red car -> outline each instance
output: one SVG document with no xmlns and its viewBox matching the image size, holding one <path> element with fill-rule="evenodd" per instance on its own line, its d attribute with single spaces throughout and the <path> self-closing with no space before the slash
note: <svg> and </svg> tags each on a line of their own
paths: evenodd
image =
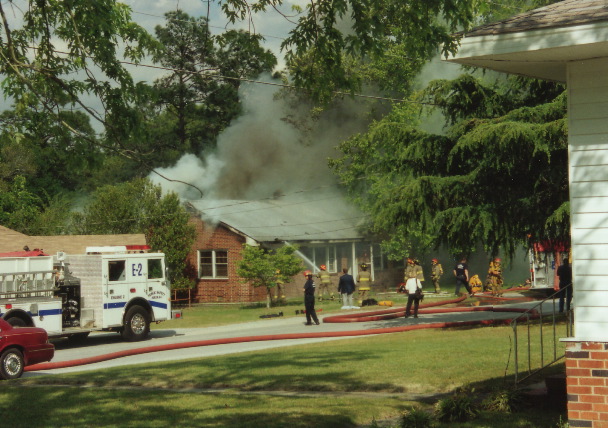
<svg viewBox="0 0 608 428">
<path fill-rule="evenodd" d="M 47 333 L 43 328 L 29 327 L 25 327 L 15 328 L 3 319 L 0 318 L 0 379 L 12 379 L 19 378 L 23 372 L 24 367 L 38 363 L 49 361 L 54 357 L 54 345 L 49 343 Z"/>
</svg>

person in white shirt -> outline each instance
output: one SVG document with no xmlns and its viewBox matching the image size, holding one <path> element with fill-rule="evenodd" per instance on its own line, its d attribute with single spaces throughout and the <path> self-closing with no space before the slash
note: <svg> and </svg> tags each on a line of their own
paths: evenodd
<svg viewBox="0 0 608 428">
<path fill-rule="evenodd" d="M 417 289 L 422 289 L 422 285 L 420 280 L 416 276 L 414 273 L 411 273 L 405 284 L 405 288 L 408 294 L 408 298 L 405 315 L 405 319 L 411 315 L 411 307 L 414 302 L 414 318 L 418 318 L 418 311 L 420 299 L 417 297 L 416 292 Z"/>
</svg>

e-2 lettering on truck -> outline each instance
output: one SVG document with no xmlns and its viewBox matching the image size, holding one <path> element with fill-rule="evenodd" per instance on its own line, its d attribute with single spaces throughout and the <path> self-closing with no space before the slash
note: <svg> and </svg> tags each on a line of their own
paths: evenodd
<svg viewBox="0 0 608 428">
<path fill-rule="evenodd" d="M 86 338 L 91 331 L 115 331 L 120 333 L 125 340 L 132 341 L 144 340 L 148 335 L 151 323 L 181 317 L 181 311 L 171 309 L 170 287 L 163 253 L 147 253 L 148 246 L 120 246 L 116 247 L 88 247 L 85 254 L 76 255 L 59 252 L 53 257 L 39 251 L 39 255 L 12 253 L 0 254 L 0 317 L 14 326 L 34 326 L 44 328 L 50 337 Z"/>
</svg>

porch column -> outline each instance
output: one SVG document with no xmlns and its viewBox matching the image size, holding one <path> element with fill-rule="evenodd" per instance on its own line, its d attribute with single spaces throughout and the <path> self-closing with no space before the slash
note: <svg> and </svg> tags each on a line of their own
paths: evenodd
<svg viewBox="0 0 608 428">
<path fill-rule="evenodd" d="M 568 64 L 569 173 L 574 296 L 574 339 L 567 339 L 566 365 L 567 371 L 568 414 L 570 427 L 608 428 L 608 58 L 572 62 Z"/>
</svg>

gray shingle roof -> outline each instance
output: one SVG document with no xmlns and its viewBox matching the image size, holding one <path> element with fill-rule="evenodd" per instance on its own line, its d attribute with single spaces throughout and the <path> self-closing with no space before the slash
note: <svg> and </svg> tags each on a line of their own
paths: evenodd
<svg viewBox="0 0 608 428">
<path fill-rule="evenodd" d="M 359 210 L 346 202 L 339 195 L 322 193 L 316 195 L 309 200 L 275 200 L 253 201 L 231 200 L 204 200 L 190 201 L 189 204 L 200 213 L 205 221 L 212 223 L 220 222 L 252 238 L 258 242 L 287 241 L 345 241 L 361 239 L 361 235 L 358 231 L 358 227 L 364 216 Z"/>
<path fill-rule="evenodd" d="M 514 16 L 505 20 L 477 27 L 466 33 L 466 37 L 521 32 L 539 29 L 580 25 L 603 21 L 608 21 L 608 0 L 567 0 L 556 3 L 524 13 Z"/>
</svg>

